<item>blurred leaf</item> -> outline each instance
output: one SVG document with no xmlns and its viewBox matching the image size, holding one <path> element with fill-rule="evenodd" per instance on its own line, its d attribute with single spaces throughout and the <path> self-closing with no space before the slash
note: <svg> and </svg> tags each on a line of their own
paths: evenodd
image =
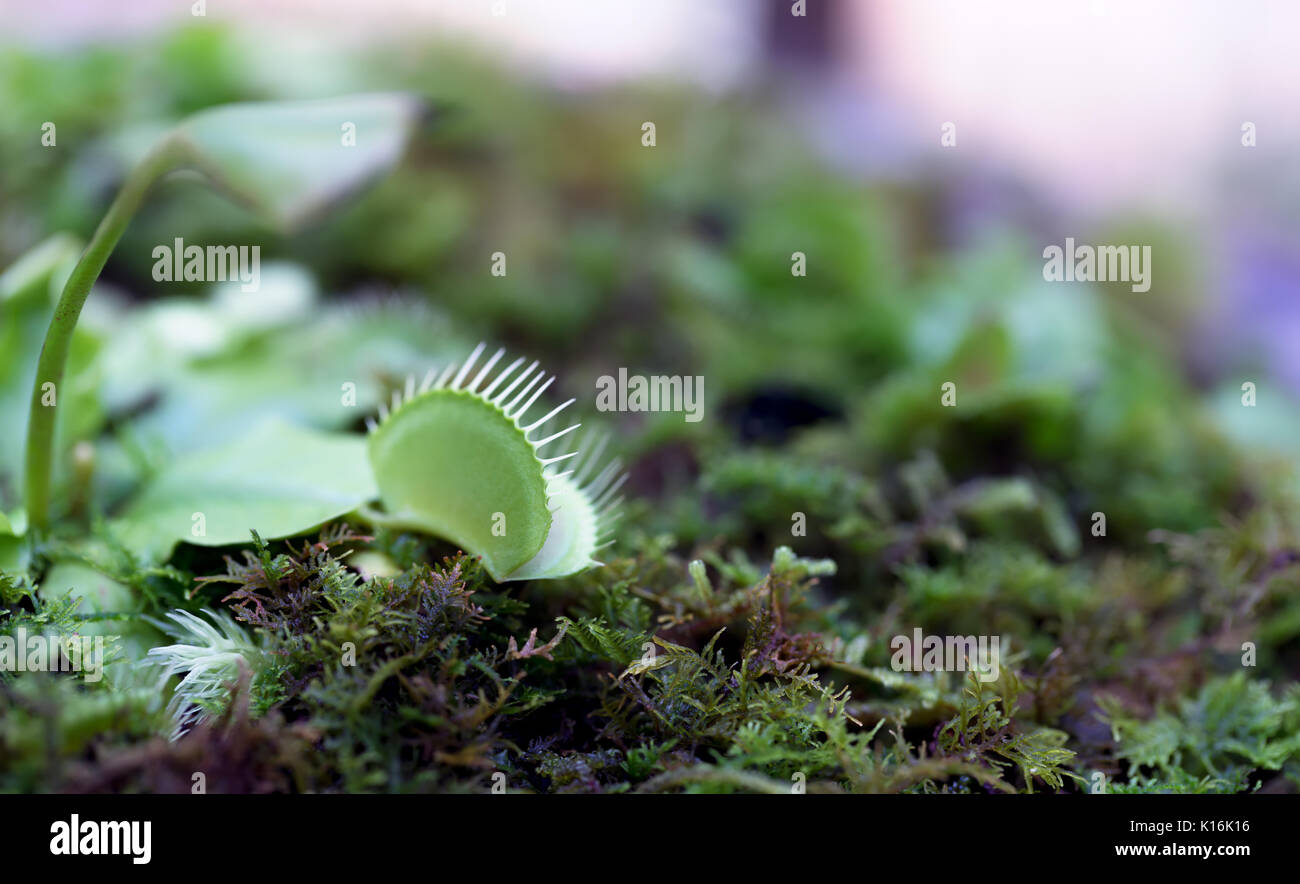
<svg viewBox="0 0 1300 884">
<path fill-rule="evenodd" d="M 378 494 L 366 459 L 365 440 L 359 436 L 332 434 L 296 427 L 274 418 L 228 446 L 200 452 L 173 462 L 151 481 L 115 523 L 124 545 L 144 555 L 165 558 L 178 541 L 211 547 L 247 542 L 253 529 L 269 540 L 293 536 L 353 510 Z"/>
<path fill-rule="evenodd" d="M 400 94 L 375 94 L 334 99 L 296 102 L 262 102 L 227 105 L 200 112 L 181 124 L 175 135 L 186 145 L 188 161 L 212 178 L 215 183 L 280 228 L 293 228 L 337 199 L 352 192 L 397 162 L 422 107 L 414 97 Z M 356 143 L 344 143 L 350 131 Z"/>
<path fill-rule="evenodd" d="M 48 301 L 53 291 L 62 281 L 81 251 L 83 244 L 75 237 L 68 234 L 55 234 L 40 243 L 21 256 L 0 275 L 0 305 L 5 309 L 11 309 L 30 299 Z"/>
<path fill-rule="evenodd" d="M 270 310 L 258 315 L 252 328 L 238 320 L 228 301 L 219 297 L 209 301 L 164 301 L 135 312 L 136 319 L 109 343 L 103 391 L 110 409 L 125 410 L 146 401 L 153 405 L 130 421 L 131 432 L 147 445 L 175 453 L 225 443 L 272 416 L 317 428 L 344 428 L 375 408 L 410 374 L 422 375 L 440 359 L 465 349 L 465 343 L 441 315 L 414 301 L 373 301 L 331 308 L 312 305 L 287 313 L 277 327 L 268 327 Z"/>
</svg>

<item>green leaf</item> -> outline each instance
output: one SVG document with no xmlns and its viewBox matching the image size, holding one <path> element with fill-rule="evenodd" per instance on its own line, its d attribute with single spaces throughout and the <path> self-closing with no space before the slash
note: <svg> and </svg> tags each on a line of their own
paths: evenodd
<svg viewBox="0 0 1300 884">
<path fill-rule="evenodd" d="M 244 103 L 225 105 L 198 113 L 183 122 L 172 135 L 184 146 L 185 164 L 206 173 L 216 184 L 280 228 L 293 228 L 337 199 L 348 195 L 398 161 L 408 135 L 421 113 L 421 104 L 414 96 L 392 93 L 309 101 Z"/>
<path fill-rule="evenodd" d="M 0 309 L 7 310 L 20 302 L 33 298 L 44 304 L 52 302 L 56 288 L 61 286 L 83 246 L 77 238 L 68 234 L 56 234 L 43 241 L 22 255 L 0 275 Z"/>
<path fill-rule="evenodd" d="M 348 513 L 377 495 L 362 437 L 304 429 L 272 418 L 234 443 L 181 458 L 154 477 L 114 523 L 124 544 L 135 552 L 161 560 L 167 557 L 177 542 L 216 546 L 247 542 L 253 529 L 269 540 L 302 534 L 325 522 Z"/>
</svg>

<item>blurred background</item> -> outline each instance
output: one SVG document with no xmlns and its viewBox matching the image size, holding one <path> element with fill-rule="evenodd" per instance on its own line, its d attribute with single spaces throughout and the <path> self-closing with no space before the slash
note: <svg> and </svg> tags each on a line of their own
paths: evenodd
<svg viewBox="0 0 1300 884">
<path fill-rule="evenodd" d="M 706 474 L 709 445 L 784 444 L 795 429 L 827 423 L 850 429 L 821 455 L 870 470 L 926 450 L 957 474 L 1031 471 L 1081 513 L 1118 494 L 1133 531 L 1205 525 L 1242 496 L 1206 439 L 1235 440 L 1289 462 L 1300 434 L 1299 174 L 1296 169 L 1300 56 L 1286 51 L 1300 12 L 1287 2 L 962 2 L 627 2 L 240 2 L 53 3 L 0 5 L 0 265 L 57 231 L 89 235 L 139 148 L 166 123 L 220 102 L 404 89 L 426 96 L 437 112 L 399 173 L 291 238 L 262 229 L 240 208 L 181 179 L 157 188 L 109 263 L 85 321 L 102 332 L 84 384 L 96 393 L 88 429 L 129 416 L 142 444 L 174 449 L 235 432 L 269 410 L 324 422 L 332 389 L 299 367 L 323 347 L 293 340 L 293 328 L 326 307 L 368 325 L 369 335 L 341 335 L 328 358 L 360 366 L 370 402 L 430 358 L 488 339 L 547 358 L 572 396 L 592 406 L 595 377 L 618 371 L 705 376 L 711 417 L 698 429 L 674 415 L 622 415 L 641 493 L 668 499 Z M 260 243 L 269 268 L 263 292 L 250 300 L 151 280 L 151 248 L 178 235 L 192 242 Z M 1065 239 L 1152 246 L 1152 286 L 1044 284 L 1042 249 Z M 286 337 L 235 352 L 239 371 L 214 366 L 249 329 Z M 957 414 L 939 408 L 934 389 L 950 378 L 968 395 Z M 43 121 L 58 121 L 57 147 L 39 145 Z M 494 251 L 509 254 L 507 278 L 487 272 Z M 16 380 L 4 396 L 20 413 L 27 393 Z M 1255 410 L 1241 406 L 1241 383 L 1259 387 Z M 807 277 L 791 275 L 793 252 L 807 255 Z M 657 145 L 641 145 L 642 122 L 656 123 Z M 163 384 L 157 361 L 184 368 Z M 118 308 L 149 305 L 128 323 Z"/>
<path fill-rule="evenodd" d="M 1026 0 L 884 2 L 812 0 L 801 19 L 782 0 L 725 0 L 702 8 L 685 0 L 596 4 L 572 0 L 377 0 L 363 4 L 334 0 L 234 0 L 205 4 L 150 0 L 110 5 L 70 0 L 33 4 L 0 2 L 0 39 L 5 45 L 3 257 L 10 260 L 50 225 L 86 230 L 104 194 L 79 184 L 112 185 L 112 172 L 87 154 L 87 141 L 231 99 L 326 95 L 366 88 L 417 87 L 457 113 L 448 125 L 501 117 L 502 80 L 534 116 L 595 110 L 587 124 L 608 129 L 608 142 L 670 96 L 682 121 L 653 157 L 607 147 L 650 186 L 692 194 L 695 210 L 707 198 L 689 179 L 713 180 L 717 166 L 737 178 L 786 148 L 769 134 L 742 138 L 726 114 L 760 101 L 762 125 L 806 143 L 810 155 L 907 214 L 907 225 L 891 224 L 890 264 L 902 283 L 916 278 L 931 248 L 956 251 L 1019 233 L 1030 270 L 1039 246 L 1073 234 L 1081 243 L 1132 230 L 1160 244 L 1155 289 L 1130 306 L 1138 312 L 1167 304 L 1162 320 L 1202 385 L 1234 370 L 1265 371 L 1300 392 L 1300 358 L 1289 345 L 1300 327 L 1295 289 L 1298 180 L 1291 158 L 1300 135 L 1300 59 L 1287 48 L 1300 23 L 1300 10 L 1282 0 L 1259 0 L 1231 8 L 1211 0 L 1039 4 Z M 421 243 L 432 274 L 459 221 L 486 240 L 480 219 L 453 215 L 488 211 L 481 198 L 467 208 L 444 188 L 431 188 L 424 216 L 441 222 Z M 537 137 L 533 161 L 580 167 L 599 144 L 563 136 L 553 117 L 529 133 L 524 115 L 513 138 Z M 64 150 L 28 150 L 32 121 L 59 117 Z M 516 192 L 513 201 L 539 217 L 575 206 L 547 206 Z M 586 180 L 593 194 L 617 198 L 610 181 Z M 957 146 L 940 147 L 940 126 L 956 126 Z M 1242 148 L 1241 125 L 1254 123 L 1258 146 Z M 620 174 L 606 167 L 585 171 L 587 179 Z M 32 203 L 45 210 L 42 219 L 24 214 Z"/>
</svg>

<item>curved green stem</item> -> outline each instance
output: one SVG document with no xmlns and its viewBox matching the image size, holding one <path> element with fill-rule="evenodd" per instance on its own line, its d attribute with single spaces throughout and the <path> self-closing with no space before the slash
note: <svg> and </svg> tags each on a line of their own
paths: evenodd
<svg viewBox="0 0 1300 884">
<path fill-rule="evenodd" d="M 158 144 L 130 174 L 69 276 L 54 311 L 41 351 L 31 399 L 26 446 L 25 479 L 25 502 L 31 526 L 43 531 L 48 525 L 56 411 L 63 376 L 74 330 L 89 292 L 151 184 L 175 165 L 180 154 L 181 141 L 168 136 Z M 53 384 L 50 405 L 45 404 L 48 384 Z"/>
</svg>

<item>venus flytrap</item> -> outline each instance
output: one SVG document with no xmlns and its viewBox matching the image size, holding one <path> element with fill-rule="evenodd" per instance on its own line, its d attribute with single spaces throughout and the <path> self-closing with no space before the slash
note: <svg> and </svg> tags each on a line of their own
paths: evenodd
<svg viewBox="0 0 1300 884">
<path fill-rule="evenodd" d="M 611 542 L 610 533 L 621 499 L 616 496 L 624 480 L 617 459 L 601 467 L 605 440 L 569 453 L 551 448 L 580 427 L 576 424 L 553 433 L 545 429 L 573 400 L 533 420 L 524 417 L 553 380 L 519 358 L 488 383 L 486 378 L 505 352 L 501 349 L 470 379 L 483 348 L 481 344 L 464 364 L 430 373 L 419 387 L 412 376 L 372 424 L 369 438 L 297 427 L 278 419 L 267 420 L 232 444 L 193 453 L 169 463 L 137 493 L 110 527 L 126 547 L 150 560 L 166 560 L 179 541 L 203 547 L 244 543 L 251 528 L 269 539 L 289 538 L 333 519 L 356 513 L 376 524 L 419 531 L 452 541 L 481 559 L 498 582 L 566 576 L 596 564 L 595 554 Z M 384 512 L 364 506 L 378 498 Z"/>
<path fill-rule="evenodd" d="M 418 388 L 413 377 L 370 424 L 369 458 L 386 513 L 367 513 L 373 520 L 394 526 L 418 529 L 451 540 L 480 557 L 497 582 L 564 576 L 598 563 L 593 556 L 609 541 L 608 530 L 620 500 L 615 497 L 624 480 L 616 460 L 597 470 L 604 443 L 584 451 L 554 454 L 547 448 L 579 428 L 579 423 L 543 436 L 549 423 L 575 400 L 571 399 L 531 422 L 524 417 L 554 380 L 520 357 L 488 381 L 489 375 L 506 352 L 500 348 L 471 376 L 484 345 L 480 343 L 463 364 L 430 371 Z M 558 466 L 572 460 L 572 468 L 563 472 Z"/>
</svg>

